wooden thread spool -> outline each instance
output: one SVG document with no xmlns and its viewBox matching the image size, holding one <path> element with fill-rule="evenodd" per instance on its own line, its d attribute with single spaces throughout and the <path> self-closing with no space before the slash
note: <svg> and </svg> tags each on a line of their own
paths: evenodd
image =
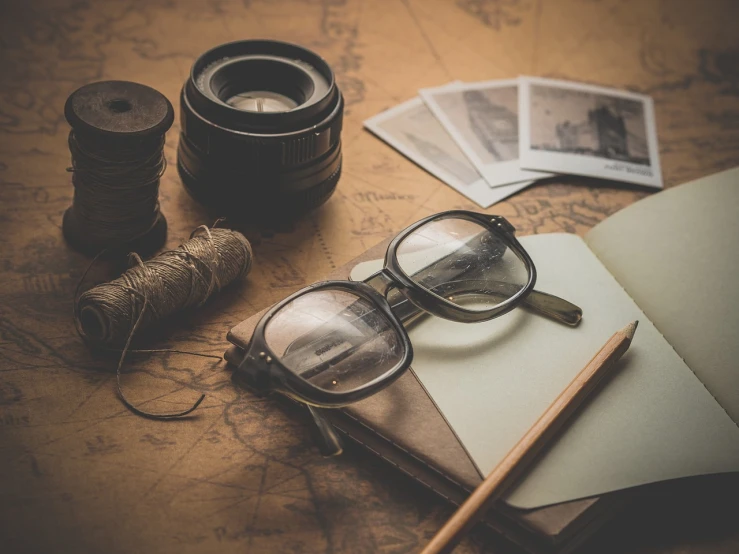
<svg viewBox="0 0 739 554">
<path fill-rule="evenodd" d="M 147 256 L 162 247 L 166 239 L 167 221 L 159 210 L 158 195 L 159 179 L 166 166 L 163 155 L 164 135 L 174 122 L 174 110 L 167 98 L 151 87 L 127 81 L 104 81 L 83 86 L 69 96 L 65 105 L 65 117 L 72 128 L 69 139 L 73 164 L 75 196 L 72 206 L 66 210 L 63 220 L 63 233 L 68 243 L 77 250 L 88 255 L 94 255 L 106 249 L 125 254 L 133 250 Z"/>
</svg>

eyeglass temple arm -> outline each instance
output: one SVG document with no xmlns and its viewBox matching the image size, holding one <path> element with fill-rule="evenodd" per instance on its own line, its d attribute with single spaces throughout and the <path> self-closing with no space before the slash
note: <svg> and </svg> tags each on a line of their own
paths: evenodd
<svg viewBox="0 0 739 554">
<path fill-rule="evenodd" d="M 319 408 L 301 402 L 300 404 L 306 407 L 312 417 L 315 427 L 314 438 L 321 454 L 326 457 L 340 455 L 343 450 L 342 440 L 333 426 L 322 414 Z M 232 379 L 238 380 L 238 373 L 232 374 Z M 252 388 L 249 383 L 240 383 L 248 388 Z M 262 396 L 258 391 L 254 391 L 257 395 Z"/>
<path fill-rule="evenodd" d="M 326 457 L 335 456 L 340 455 L 343 451 L 343 446 L 342 441 L 335 428 L 323 415 L 319 408 L 306 404 L 306 405 L 315 425 L 317 435 L 316 440 L 321 454 Z"/>
<path fill-rule="evenodd" d="M 533 289 L 521 303 L 524 307 L 534 312 L 570 326 L 577 326 L 582 318 L 582 309 L 562 298 Z M 466 280 L 448 282 L 431 289 L 434 293 L 444 296 L 452 296 L 477 291 L 489 291 L 492 285 L 506 297 L 512 297 L 518 289 L 516 285 L 498 281 L 476 281 Z M 394 313 L 405 323 L 409 323 L 424 312 L 402 297 L 399 291 L 393 289 L 388 296 L 388 300 Z"/>
<path fill-rule="evenodd" d="M 582 318 L 582 309 L 576 305 L 562 298 L 533 289 L 522 302 L 523 306 L 534 312 L 570 326 L 577 326 Z M 464 291 L 451 289 L 444 293 L 436 292 L 438 287 L 448 287 L 455 284 L 466 289 L 472 281 L 470 277 L 474 270 L 466 269 L 460 271 L 456 276 L 457 281 L 433 284 L 437 266 L 444 263 L 448 258 L 457 258 L 459 254 L 453 253 L 431 263 L 413 274 L 412 278 L 418 282 L 424 282 L 424 286 L 438 294 L 445 296 L 462 293 Z M 390 304 L 394 311 L 404 323 L 408 322 L 396 310 L 402 296 L 393 289 L 393 282 L 384 271 L 379 271 L 363 281 L 387 297 Z M 483 285 L 481 290 L 488 290 L 492 284 L 499 290 L 505 290 L 509 298 L 517 293 L 519 289 L 515 284 L 499 281 L 479 280 Z M 484 234 L 480 233 L 471 239 L 467 246 L 472 249 L 482 242 Z M 419 314 L 420 310 L 414 307 L 414 312 L 407 317 L 414 320 Z M 458 280 L 463 277 L 467 277 L 464 282 Z"/>
<path fill-rule="evenodd" d="M 523 301 L 524 306 L 534 312 L 570 326 L 576 326 L 580 323 L 583 313 L 581 308 L 560 297 L 536 290 L 533 290 Z"/>
</svg>

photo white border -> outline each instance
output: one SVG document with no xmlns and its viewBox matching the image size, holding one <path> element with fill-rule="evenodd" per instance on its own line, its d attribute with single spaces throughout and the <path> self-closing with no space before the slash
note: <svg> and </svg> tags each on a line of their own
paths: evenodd
<svg viewBox="0 0 739 554">
<path fill-rule="evenodd" d="M 587 176 L 631 183 L 662 189 L 663 185 L 659 155 L 653 100 L 650 96 L 606 87 L 571 82 L 563 80 L 521 76 L 519 80 L 519 132 L 520 162 L 521 166 L 528 169 Z M 542 85 L 547 87 L 588 92 L 610 96 L 641 101 L 644 107 L 644 116 L 646 127 L 646 137 L 652 175 L 644 175 L 645 166 L 640 164 L 585 155 L 543 151 L 531 149 L 531 113 L 530 109 L 531 85 Z"/>
<path fill-rule="evenodd" d="M 503 187 L 491 188 L 485 180 L 481 178 L 470 184 L 465 183 L 428 158 L 420 156 L 409 149 L 404 144 L 380 127 L 381 123 L 389 119 L 394 119 L 398 114 L 424 104 L 423 100 L 419 97 L 415 97 L 364 121 L 364 127 L 394 148 L 410 160 L 482 207 L 486 208 L 529 186 L 531 182 L 520 182 Z"/>
<path fill-rule="evenodd" d="M 438 87 L 420 89 L 419 93 L 422 99 L 489 185 L 491 187 L 505 186 L 515 183 L 551 177 L 551 173 L 522 169 L 518 159 L 501 162 L 485 163 L 476 153 L 464 136 L 460 133 L 455 124 L 440 107 L 434 97 L 435 94 L 459 90 L 475 90 L 497 88 L 516 87 L 518 91 L 519 105 L 520 111 L 520 89 L 518 79 L 506 79 L 504 80 L 493 80 L 470 83 L 464 83 L 456 82 Z M 519 152 L 520 150 L 520 134 L 519 136 Z M 520 123 L 520 113 L 518 117 Z"/>
</svg>

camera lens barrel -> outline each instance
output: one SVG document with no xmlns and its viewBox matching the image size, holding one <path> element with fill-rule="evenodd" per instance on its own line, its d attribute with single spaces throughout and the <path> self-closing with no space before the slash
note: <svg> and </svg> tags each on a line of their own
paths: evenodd
<svg viewBox="0 0 739 554">
<path fill-rule="evenodd" d="M 222 214 L 240 219 L 297 217 L 325 202 L 334 191 L 340 175 L 342 158 L 340 136 L 343 117 L 343 99 L 329 66 L 319 55 L 297 45 L 271 40 L 248 40 L 221 45 L 206 52 L 197 59 L 181 92 L 181 132 L 178 153 L 178 170 L 187 189 L 196 200 Z"/>
</svg>

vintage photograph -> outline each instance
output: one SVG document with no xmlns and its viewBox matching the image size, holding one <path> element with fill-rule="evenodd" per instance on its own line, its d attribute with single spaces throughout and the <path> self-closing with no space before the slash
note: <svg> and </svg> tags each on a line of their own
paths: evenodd
<svg viewBox="0 0 739 554">
<path fill-rule="evenodd" d="M 634 93 L 559 81 L 529 78 L 521 78 L 521 98 L 522 130 L 521 164 L 526 168 L 581 174 L 658 186 L 661 181 L 656 153 L 656 137 L 651 99 Z"/>
<path fill-rule="evenodd" d="M 481 176 L 426 105 L 420 98 L 414 98 L 367 120 L 364 124 L 366 128 L 433 175 L 443 181 L 483 207 L 487 207 L 526 187 L 529 183 L 517 183 L 508 187 L 491 188 Z"/>
<path fill-rule="evenodd" d="M 650 164 L 646 133 L 646 125 L 643 101 L 578 90 L 574 90 L 536 85 L 532 85 L 530 90 L 531 96 L 531 149 L 581 154 L 645 165 Z"/>
<path fill-rule="evenodd" d="M 441 87 L 420 90 L 420 94 L 428 106 L 490 186 L 496 187 L 520 181 L 546 177 L 540 173 L 521 170 L 518 163 L 519 150 L 518 121 L 518 88 L 516 80 L 473 83 L 455 83 Z"/>
</svg>

